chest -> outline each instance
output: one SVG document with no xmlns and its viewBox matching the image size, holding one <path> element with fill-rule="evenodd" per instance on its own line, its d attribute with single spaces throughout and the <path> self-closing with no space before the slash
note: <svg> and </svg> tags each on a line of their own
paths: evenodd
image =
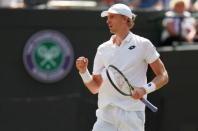
<svg viewBox="0 0 198 131">
<path fill-rule="evenodd" d="M 119 46 L 121 47 L 115 46 L 111 46 L 111 47 L 104 50 L 102 54 L 103 54 L 103 59 L 104 64 L 106 67 L 111 64 L 121 68 L 121 67 L 134 66 L 143 61 L 144 59 L 144 54 L 141 48 L 138 46 L 134 44 L 126 44 L 128 45 Z"/>
</svg>

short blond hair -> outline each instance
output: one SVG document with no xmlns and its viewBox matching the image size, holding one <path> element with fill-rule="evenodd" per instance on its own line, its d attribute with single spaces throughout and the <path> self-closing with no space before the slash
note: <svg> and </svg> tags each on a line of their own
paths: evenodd
<svg viewBox="0 0 198 131">
<path fill-rule="evenodd" d="M 173 9 L 177 3 L 183 2 L 186 8 L 189 8 L 190 6 L 190 0 L 171 0 L 170 4 L 170 8 Z"/>
<path fill-rule="evenodd" d="M 133 14 L 132 19 L 128 18 L 128 25 L 130 29 L 132 29 L 135 23 L 136 15 L 134 15 Z"/>
</svg>

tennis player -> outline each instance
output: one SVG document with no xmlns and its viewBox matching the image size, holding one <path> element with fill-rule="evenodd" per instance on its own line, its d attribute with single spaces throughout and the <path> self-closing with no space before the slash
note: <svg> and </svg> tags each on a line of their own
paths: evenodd
<svg viewBox="0 0 198 131">
<path fill-rule="evenodd" d="M 117 3 L 119 4 L 112 5 L 108 10 L 101 13 L 101 17 L 108 17 L 106 22 L 112 35 L 110 39 L 99 46 L 96 53 L 94 60 L 93 71 L 91 75 L 87 68 L 88 64 L 88 59 L 83 56 L 77 58 L 76 62 L 76 66 L 83 81 L 87 88 L 94 94 L 98 94 L 98 108 L 96 112 L 97 120 L 94 125 L 92 131 L 144 131 L 145 117 L 145 106 L 139 99 L 146 96 L 150 93 L 164 86 L 168 81 L 168 74 L 165 68 L 163 63 L 160 58 L 160 54 L 156 50 L 152 43 L 147 39 L 132 33 L 130 30 L 133 27 L 136 16 L 129 7 L 123 4 Z M 123 96 L 118 92 L 111 86 L 105 73 L 105 69 L 110 64 L 114 65 L 122 71 L 126 76 L 134 87 L 136 87 L 131 97 Z M 147 77 L 146 75 L 148 66 L 149 64 L 155 75 L 152 81 L 147 82 Z"/>
</svg>

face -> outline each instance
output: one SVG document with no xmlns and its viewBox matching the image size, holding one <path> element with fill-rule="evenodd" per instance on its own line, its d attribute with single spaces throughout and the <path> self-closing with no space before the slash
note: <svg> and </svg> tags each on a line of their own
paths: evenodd
<svg viewBox="0 0 198 131">
<path fill-rule="evenodd" d="M 126 24 L 127 18 L 126 17 L 122 15 L 109 13 L 109 15 L 107 17 L 107 21 L 106 21 L 111 33 L 116 33 L 121 31 L 124 24 L 125 22 Z"/>
<path fill-rule="evenodd" d="M 182 14 L 185 10 L 185 4 L 183 2 L 179 2 L 175 5 L 174 9 L 177 13 Z"/>
</svg>

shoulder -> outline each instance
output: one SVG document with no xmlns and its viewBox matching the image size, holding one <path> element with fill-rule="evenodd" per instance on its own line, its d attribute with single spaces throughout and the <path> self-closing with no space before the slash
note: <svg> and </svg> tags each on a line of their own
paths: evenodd
<svg viewBox="0 0 198 131">
<path fill-rule="evenodd" d="M 190 12 L 189 11 L 185 11 L 184 14 L 185 17 L 191 17 L 192 16 Z"/>
<path fill-rule="evenodd" d="M 111 41 L 109 40 L 99 45 L 97 49 L 99 51 L 106 49 L 111 45 Z"/>
<path fill-rule="evenodd" d="M 142 36 L 136 34 L 132 34 L 132 37 L 134 41 L 138 44 L 142 43 L 140 44 L 147 44 L 152 42 L 149 40 L 149 39 Z"/>
<path fill-rule="evenodd" d="M 173 11 L 167 11 L 165 14 L 165 18 L 166 18 L 169 17 L 167 18 L 172 18 L 176 16 L 176 13 Z"/>
<path fill-rule="evenodd" d="M 179 15 L 173 11 L 167 11 L 165 14 L 165 18 L 174 18 L 179 16 L 181 15 Z M 193 15 L 188 11 L 184 11 L 183 16 L 186 17 L 191 17 Z"/>
<path fill-rule="evenodd" d="M 135 42 L 138 47 L 143 50 L 145 50 L 151 47 L 154 47 L 155 48 L 153 44 L 149 39 L 142 36 L 141 36 L 134 34 L 133 35 L 133 42 Z"/>
</svg>

